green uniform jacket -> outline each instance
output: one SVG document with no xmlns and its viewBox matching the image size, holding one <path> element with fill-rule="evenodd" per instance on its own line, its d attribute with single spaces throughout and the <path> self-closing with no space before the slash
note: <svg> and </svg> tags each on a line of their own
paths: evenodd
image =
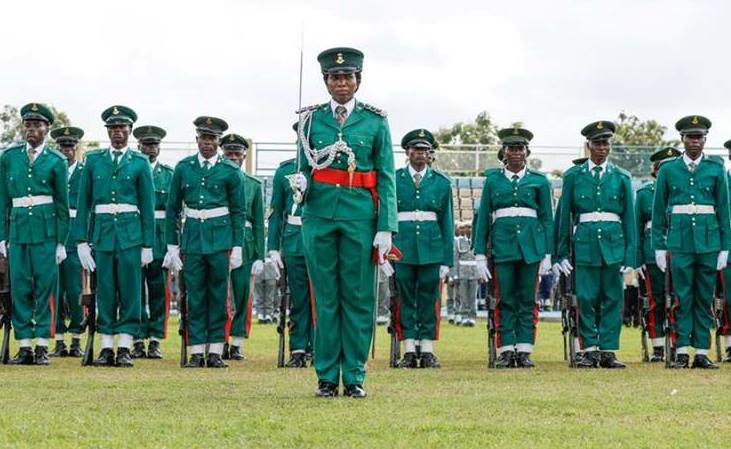
<svg viewBox="0 0 731 449">
<path fill-rule="evenodd" d="M 86 154 L 85 165 L 80 182 L 77 206 L 77 217 L 74 224 L 76 242 L 90 240 L 98 251 L 114 251 L 116 241 L 121 249 L 128 249 L 140 245 L 146 248 L 152 248 L 154 244 L 154 215 L 152 173 L 147 157 L 138 151 L 126 149 L 115 169 L 110 149 L 90 151 Z M 111 214 L 95 214 L 95 206 L 106 204 L 129 204 L 138 206 L 139 212 Z M 90 235 L 90 219 L 93 214 L 93 228 Z"/>
<path fill-rule="evenodd" d="M 77 162 L 73 172 L 68 180 L 68 192 L 69 208 L 75 210 L 77 206 L 80 183 L 83 174 L 84 164 L 81 162 Z M 66 249 L 76 251 L 76 242 L 72 235 L 69 233 L 66 242 Z M 75 218 L 70 218 L 69 229 L 73 229 Z"/>
<path fill-rule="evenodd" d="M 653 200 L 655 189 L 655 181 L 650 181 L 638 189 L 636 197 L 636 214 L 639 245 L 638 246 L 638 264 L 655 264 L 655 259 L 654 252 L 652 248 L 652 234 L 650 229 L 646 229 L 646 224 L 652 220 L 652 214 Z"/>
<path fill-rule="evenodd" d="M 667 250 L 699 254 L 729 250 L 730 221 L 729 212 L 729 195 L 726 175 L 723 160 L 704 155 L 692 175 L 681 156 L 663 163 L 658 173 L 653 208 L 652 244 L 654 250 Z M 715 214 L 670 214 L 673 205 L 711 205 L 715 207 Z"/>
<path fill-rule="evenodd" d="M 609 265 L 619 263 L 626 267 L 636 267 L 637 249 L 637 234 L 630 174 L 625 170 L 611 163 L 606 164 L 606 173 L 597 181 L 589 170 L 589 160 L 582 164 L 574 166 L 565 171 L 562 190 L 560 229 L 558 235 L 557 254 L 558 260 L 567 259 L 569 254 L 569 239 L 571 239 L 573 227 L 577 226 L 573 235 L 575 264 L 579 265 L 592 266 L 603 266 L 603 261 Z M 579 223 L 579 214 L 592 212 L 603 212 L 617 214 L 622 222 L 601 221 Z"/>
<path fill-rule="evenodd" d="M 341 129 L 334 117 L 329 102 L 308 108 L 313 110 L 311 118 L 304 126 L 309 133 L 309 145 L 314 149 L 321 149 L 336 142 L 340 136 L 355 153 L 356 171 L 365 172 L 376 170 L 377 174 L 377 188 L 379 199 L 379 208 L 375 207 L 371 194 L 367 189 L 313 182 L 310 175 L 311 170 L 300 143 L 300 170 L 309 178 L 304 201 L 303 216 L 312 216 L 332 220 L 343 220 L 348 221 L 377 219 L 377 231 L 388 231 L 397 232 L 395 181 L 394 176 L 393 151 L 389 127 L 385 114 L 373 107 L 361 102 L 356 101 L 355 107 L 343 125 Z M 329 168 L 347 170 L 348 164 L 347 157 L 339 153 Z"/>
<path fill-rule="evenodd" d="M 181 245 L 181 249 L 184 254 L 211 254 L 243 245 L 243 232 L 245 220 L 244 203 L 241 199 L 243 188 L 243 174 L 238 165 L 218 155 L 217 163 L 206 172 L 199 162 L 197 154 L 182 159 L 175 167 L 166 212 L 166 233 L 167 245 Z M 229 215 L 204 220 L 187 219 L 181 237 L 180 230 L 184 204 L 194 209 L 210 209 L 220 207 L 229 207 Z"/>
<path fill-rule="evenodd" d="M 37 155 L 34 163 L 30 166 L 25 142 L 5 149 L 0 157 L 0 241 L 21 244 L 29 244 L 53 241 L 63 244 L 67 236 L 69 223 L 68 202 L 68 178 L 66 158 L 63 154 L 47 146 L 43 147 Z M 13 208 L 12 199 L 30 195 L 36 196 L 41 195 L 53 197 L 53 203 L 38 206 Z"/>
<path fill-rule="evenodd" d="M 245 221 L 251 224 L 251 227 L 244 227 L 244 261 L 249 262 L 256 260 L 264 260 L 264 217 L 263 194 L 261 186 L 261 180 L 246 173 L 242 172 L 244 176 L 244 194 L 241 199 L 245 205 Z"/>
<path fill-rule="evenodd" d="M 287 223 L 288 215 L 301 216 L 301 208 L 294 203 L 293 192 L 290 186 L 287 176 L 296 173 L 296 162 L 294 158 L 281 163 L 274 175 L 272 183 L 271 212 L 269 218 L 267 249 L 281 251 L 283 255 L 292 256 L 303 256 L 303 246 L 300 226 Z"/>
<path fill-rule="evenodd" d="M 454 228 L 451 183 L 450 179 L 442 173 L 427 167 L 426 172 L 417 189 L 407 166 L 396 171 L 396 187 L 398 212 L 428 211 L 436 213 L 437 221 L 400 221 L 397 235 L 394 239 L 394 244 L 401 250 L 403 257 L 400 263 L 416 265 L 437 264 L 448 266 L 452 266 L 454 262 L 453 248 L 454 242 Z"/>
<path fill-rule="evenodd" d="M 155 213 L 164 215 L 166 210 L 167 203 L 174 170 L 170 167 L 161 163 L 159 161 L 153 169 L 153 181 L 155 196 Z M 155 244 L 153 250 L 154 259 L 163 259 L 166 252 L 166 240 L 165 236 L 166 222 L 165 218 L 155 218 Z"/>
<path fill-rule="evenodd" d="M 480 202 L 479 213 L 474 232 L 474 242 L 475 254 L 487 255 L 488 243 L 491 243 L 492 254 L 496 262 L 524 261 L 529 264 L 538 262 L 553 251 L 553 226 L 551 184 L 543 173 L 527 168 L 524 175 L 514 188 L 511 180 L 507 179 L 502 168 L 486 169 L 484 184 Z M 496 210 L 510 207 L 518 207 L 534 209 L 538 217 L 507 217 L 501 218 L 493 223 L 492 216 Z"/>
</svg>

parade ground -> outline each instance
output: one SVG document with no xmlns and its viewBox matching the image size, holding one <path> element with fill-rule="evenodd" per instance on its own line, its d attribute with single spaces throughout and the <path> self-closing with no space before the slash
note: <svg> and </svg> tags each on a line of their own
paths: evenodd
<svg viewBox="0 0 731 449">
<path fill-rule="evenodd" d="M 247 361 L 231 363 L 226 370 L 205 369 L 185 370 L 178 368 L 179 340 L 175 334 L 163 344 L 164 361 L 137 360 L 134 368 L 80 368 L 79 359 L 52 359 L 50 368 L 0 366 L 0 449 L 169 448 L 623 448 L 729 447 L 728 431 L 731 427 L 731 367 L 727 364 L 719 370 L 692 370 L 672 371 L 640 363 L 639 329 L 623 328 L 621 360 L 629 363 L 628 370 L 570 370 L 562 360 L 560 323 L 540 323 L 535 356 L 536 370 L 487 370 L 484 320 L 473 328 L 456 327 L 443 322 L 441 340 L 435 348 L 443 368 L 436 370 L 396 370 L 388 368 L 388 334 L 379 326 L 376 360 L 369 362 L 366 384 L 368 399 L 315 399 L 316 378 L 313 369 L 276 369 L 276 327 L 255 324 L 245 347 Z M 170 322 L 170 331 L 177 329 L 177 322 Z"/>
</svg>

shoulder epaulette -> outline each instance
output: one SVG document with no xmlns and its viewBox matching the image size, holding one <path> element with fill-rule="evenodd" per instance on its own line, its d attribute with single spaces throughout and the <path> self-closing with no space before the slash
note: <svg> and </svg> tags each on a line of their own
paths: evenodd
<svg viewBox="0 0 731 449">
<path fill-rule="evenodd" d="M 381 116 L 383 117 L 387 117 L 387 113 L 383 110 L 367 103 L 362 102 L 364 103 L 359 103 L 364 109 Z"/>
<path fill-rule="evenodd" d="M 231 168 L 235 168 L 236 170 L 240 170 L 241 168 L 235 163 L 226 158 L 222 158 L 220 162 L 220 163 Z"/>
<path fill-rule="evenodd" d="M 64 161 L 68 160 L 67 159 L 65 155 L 59 151 L 55 149 L 50 147 L 46 147 L 49 153 L 50 154 L 54 155 Z"/>
<path fill-rule="evenodd" d="M 129 153 L 134 157 L 140 158 L 145 160 L 149 162 L 149 160 L 148 156 L 139 151 L 135 150 L 129 151 Z"/>
<path fill-rule="evenodd" d="M 547 175 L 543 172 L 541 171 L 528 168 L 525 170 L 529 173 L 545 178 L 547 178 Z"/>
<path fill-rule="evenodd" d="M 300 114 L 306 112 L 315 110 L 321 107 L 322 106 L 327 105 L 327 103 L 320 103 L 322 104 L 317 104 L 304 107 L 295 111 L 296 114 Z"/>
<path fill-rule="evenodd" d="M 725 165 L 723 158 L 720 156 L 714 155 L 710 155 L 710 156 L 703 158 L 713 162 L 719 164 L 723 166 Z"/>
<path fill-rule="evenodd" d="M 244 173 L 245 177 L 254 181 L 261 185 L 262 181 L 262 180 L 257 177 L 256 177 L 245 172 Z"/>
<path fill-rule="evenodd" d="M 502 173 L 503 168 L 498 168 L 492 167 L 494 168 L 489 168 L 485 170 L 484 175 L 486 177 L 490 175 L 498 173 Z"/>
<path fill-rule="evenodd" d="M 107 149 L 103 149 L 99 148 L 100 149 L 87 150 L 84 154 L 85 157 L 87 158 L 91 156 L 95 156 L 103 154 L 106 150 Z"/>
<path fill-rule="evenodd" d="M 158 162 L 158 166 L 164 169 L 164 170 L 173 171 L 175 170 L 170 166 L 169 165 Z"/>
<path fill-rule="evenodd" d="M 617 165 L 614 165 L 614 167 L 615 171 L 631 179 L 631 173 L 627 170 Z"/>
<path fill-rule="evenodd" d="M 451 178 L 445 173 L 437 169 L 431 168 L 432 171 L 437 175 L 445 179 L 451 183 Z"/>
<path fill-rule="evenodd" d="M 284 161 L 279 164 L 280 167 L 293 163 L 296 163 L 296 158 L 292 158 Z"/>
<path fill-rule="evenodd" d="M 23 150 L 25 146 L 25 143 L 21 142 L 16 142 L 7 147 L 6 147 L 2 150 L 3 154 L 12 151 Z"/>
</svg>

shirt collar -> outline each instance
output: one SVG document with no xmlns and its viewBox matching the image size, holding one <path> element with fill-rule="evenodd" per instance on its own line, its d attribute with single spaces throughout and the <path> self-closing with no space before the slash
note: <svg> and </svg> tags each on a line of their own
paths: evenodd
<svg viewBox="0 0 731 449">
<path fill-rule="evenodd" d="M 200 152 L 199 151 L 197 156 L 200 165 L 202 168 L 206 159 L 209 163 L 212 168 L 217 162 L 218 158 L 218 153 L 217 153 L 213 156 L 212 157 L 207 159 L 202 156 Z"/>
<path fill-rule="evenodd" d="M 516 173 L 509 170 L 506 165 L 506 167 L 504 167 L 504 174 L 511 182 L 512 180 L 513 175 L 517 175 L 519 181 L 525 175 L 527 167 L 525 166 L 518 172 Z"/>
<path fill-rule="evenodd" d="M 355 106 L 355 98 L 350 99 L 346 104 L 341 105 L 333 99 L 330 100 L 331 112 L 332 110 L 333 115 L 335 115 L 335 111 L 337 106 L 344 106 L 346 109 L 346 118 L 350 115 L 353 110 Z"/>
<path fill-rule="evenodd" d="M 684 151 L 683 156 L 683 160 L 688 167 L 690 163 L 694 163 L 697 167 L 702 160 L 705 154 L 701 153 L 699 157 L 695 160 L 690 159 Z"/>
<path fill-rule="evenodd" d="M 79 162 L 75 161 L 68 167 L 68 175 L 71 176 L 75 170 Z"/>
<path fill-rule="evenodd" d="M 412 178 L 413 178 L 416 173 L 420 174 L 422 179 L 424 179 L 426 172 L 428 168 L 428 164 L 427 166 L 426 164 L 422 170 L 417 172 L 410 163 L 409 165 L 408 163 L 408 170 Z"/>
<path fill-rule="evenodd" d="M 606 160 L 601 164 L 598 165 L 594 163 L 591 159 L 588 159 L 588 163 L 589 171 L 593 171 L 594 167 L 598 166 L 602 168 L 602 172 L 601 170 L 602 176 L 606 171 L 608 163 L 608 160 Z"/>
<path fill-rule="evenodd" d="M 35 147 L 36 153 L 36 159 L 45 150 L 47 139 L 45 139 L 42 143 Z M 30 149 L 30 145 L 26 140 L 26 152 L 28 153 Z"/>
</svg>

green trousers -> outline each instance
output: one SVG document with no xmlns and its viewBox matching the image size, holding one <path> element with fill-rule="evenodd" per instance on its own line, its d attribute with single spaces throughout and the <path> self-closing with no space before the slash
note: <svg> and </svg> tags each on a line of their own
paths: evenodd
<svg viewBox="0 0 731 449">
<path fill-rule="evenodd" d="M 537 318 L 536 289 L 537 285 L 538 263 L 527 264 L 522 261 L 499 262 L 495 264 L 494 279 L 496 298 L 495 324 L 497 329 L 496 342 L 497 347 L 513 346 L 519 344 L 533 345 L 535 341 Z"/>
<path fill-rule="evenodd" d="M 61 264 L 59 268 L 59 298 L 56 317 L 55 333 L 61 335 L 66 333 L 77 334 L 81 334 L 81 322 L 83 319 L 83 307 L 81 304 L 82 282 L 82 269 L 76 248 L 66 247 L 67 257 Z"/>
<path fill-rule="evenodd" d="M 648 334 L 650 339 L 659 338 L 664 338 L 665 334 L 664 328 L 665 314 L 665 294 L 664 273 L 654 264 L 646 264 L 647 269 L 645 283 L 644 287 L 647 293 L 649 305 L 648 316 Z"/>
<path fill-rule="evenodd" d="M 372 336 L 375 295 L 376 268 L 371 259 L 372 244 L 376 229 L 374 220 L 332 220 L 306 216 L 303 219 L 302 233 L 304 249 L 308 271 L 314 289 L 315 315 L 315 330 L 314 363 L 319 380 L 338 384 L 341 376 L 344 384 L 363 384 L 365 377 L 365 365 Z"/>
<path fill-rule="evenodd" d="M 441 311 L 440 306 L 441 302 L 440 291 L 439 264 L 415 265 L 410 264 L 396 263 L 395 272 L 397 286 L 400 296 L 399 311 L 397 319 L 402 332 L 403 339 L 428 340 L 438 340 Z"/>
<path fill-rule="evenodd" d="M 619 349 L 619 344 L 622 321 L 622 313 L 624 297 L 622 275 L 620 271 L 620 264 L 611 264 L 598 267 L 592 266 L 578 265 L 575 270 L 576 292 L 579 311 L 579 335 L 582 348 L 597 347 L 603 351 L 615 351 Z"/>
<path fill-rule="evenodd" d="M 56 243 L 51 241 L 32 244 L 9 243 L 8 248 L 8 259 L 9 263 L 11 295 L 13 300 L 12 321 L 16 339 L 50 338 L 55 335 L 55 321 L 58 274 L 58 268 L 55 262 Z"/>
<path fill-rule="evenodd" d="M 139 330 L 135 337 L 136 340 L 143 340 L 152 337 L 159 339 L 164 339 L 167 335 L 167 323 L 169 311 L 169 293 L 166 288 L 167 274 L 162 265 L 163 259 L 156 259 L 142 269 L 141 317 Z"/>
<path fill-rule="evenodd" d="M 252 293 L 251 282 L 251 268 L 254 261 L 248 261 L 238 268 L 231 271 L 231 291 L 233 298 L 234 312 L 230 335 L 234 337 L 249 337 L 251 325 Z"/>
<path fill-rule="evenodd" d="M 673 251 L 671 258 L 671 265 L 674 289 L 680 303 L 676 315 L 675 331 L 677 335 L 677 348 L 690 346 L 697 349 L 710 349 L 711 330 L 714 320 L 711 309 L 717 276 L 716 268 L 718 252 L 698 254 L 677 252 Z"/>
<path fill-rule="evenodd" d="M 136 335 L 139 330 L 141 310 L 141 279 L 142 275 L 141 264 L 141 246 L 137 246 L 127 249 L 121 249 L 117 246 L 116 251 L 95 251 L 95 257 L 97 276 L 97 332 L 105 335 L 123 334 Z"/>
<path fill-rule="evenodd" d="M 230 312 L 231 306 L 228 295 L 229 269 L 229 251 L 225 250 L 207 255 L 185 255 L 184 264 L 184 276 L 187 293 L 188 309 L 188 345 L 195 345 L 211 343 L 224 343 L 227 325 L 230 325 Z"/>
</svg>

